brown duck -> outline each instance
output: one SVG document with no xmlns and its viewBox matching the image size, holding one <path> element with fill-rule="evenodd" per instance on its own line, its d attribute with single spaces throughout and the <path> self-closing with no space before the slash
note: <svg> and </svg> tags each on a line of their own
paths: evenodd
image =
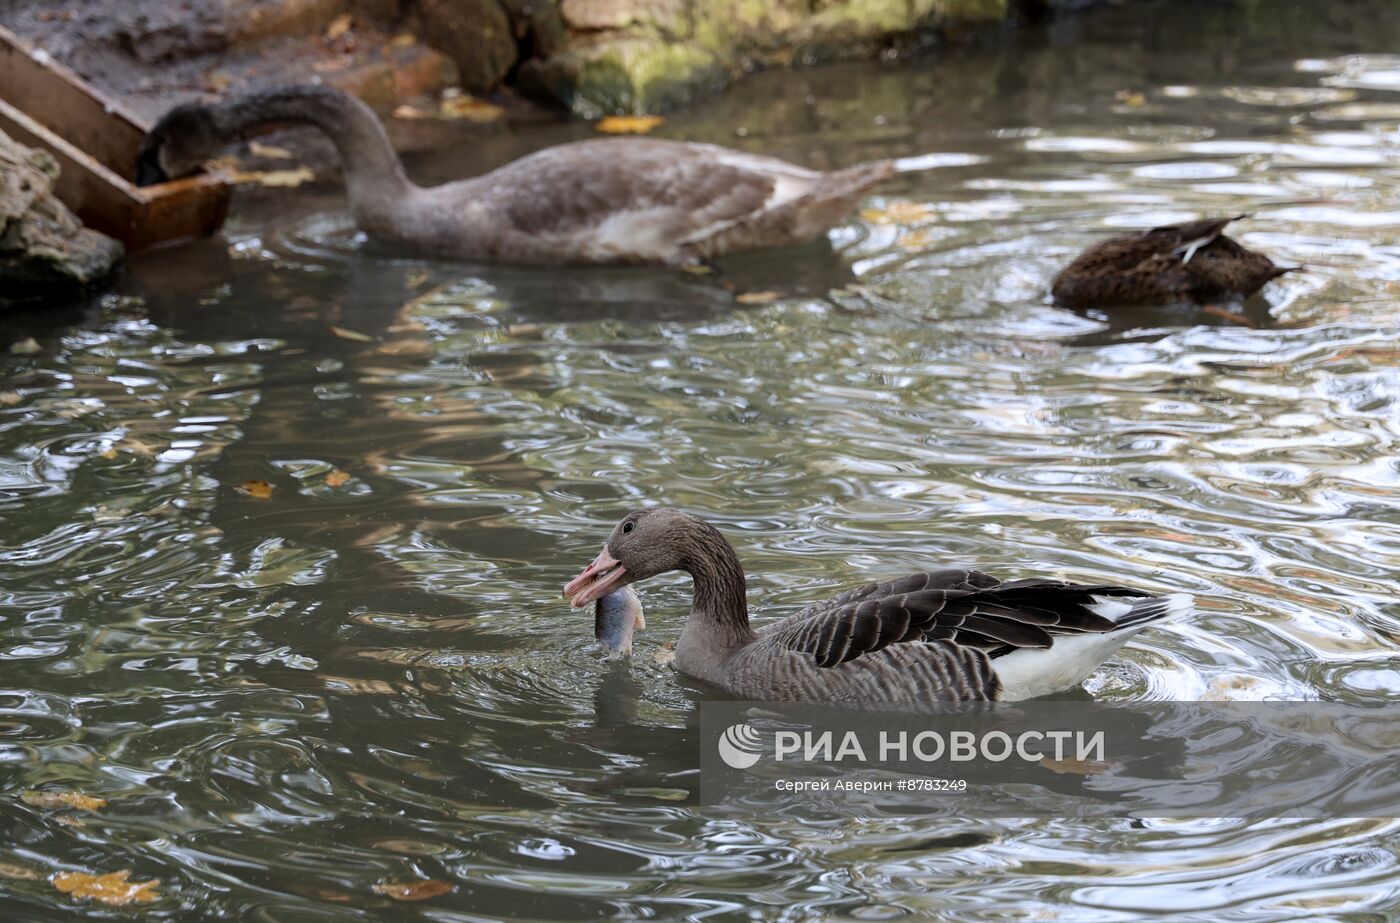
<svg viewBox="0 0 1400 923">
<path fill-rule="evenodd" d="M 1207 304 L 1215 301 L 1244 299 L 1258 290 L 1267 282 L 1298 267 L 1279 267 L 1264 255 L 1249 250 L 1222 232 L 1229 223 L 1248 216 L 1240 215 L 1154 228 L 1144 232 L 1110 238 L 1088 248 L 1056 276 L 1051 289 L 1056 303 L 1073 308 L 1190 303 Z"/>
</svg>

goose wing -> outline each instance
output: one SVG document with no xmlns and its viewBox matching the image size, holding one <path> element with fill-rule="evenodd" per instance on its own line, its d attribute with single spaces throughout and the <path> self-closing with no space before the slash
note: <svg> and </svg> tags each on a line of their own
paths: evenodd
<svg viewBox="0 0 1400 923">
<path fill-rule="evenodd" d="M 500 215 L 523 234 L 565 234 L 595 228 L 625 216 L 644 215 L 652 223 L 660 222 L 676 240 L 703 233 L 705 228 L 739 221 L 802 195 L 819 181 L 822 174 L 777 159 L 746 154 L 712 145 L 637 138 L 591 140 L 552 147 L 513 162 L 481 178 L 481 187 Z"/>
<path fill-rule="evenodd" d="M 995 657 L 1020 649 L 1051 647 L 1058 636 L 1109 632 L 1129 624 L 1124 616 L 1136 608 L 1129 603 L 1116 602 L 1113 597 L 1146 598 L 1151 595 L 1124 587 L 1074 584 L 1037 577 L 1004 583 L 986 574 L 967 569 L 940 569 L 864 586 L 808 608 L 762 632 L 763 642 L 811 655 L 819 667 L 833 667 L 894 644 L 934 642 Z"/>
</svg>

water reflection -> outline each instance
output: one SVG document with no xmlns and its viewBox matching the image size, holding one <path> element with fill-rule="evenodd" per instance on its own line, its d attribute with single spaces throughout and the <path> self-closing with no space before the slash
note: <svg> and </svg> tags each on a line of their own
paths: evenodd
<svg viewBox="0 0 1400 923">
<path fill-rule="evenodd" d="M 776 619 L 843 584 L 956 558 L 998 573 L 1047 572 L 1200 594 L 1201 614 L 1132 646 L 1087 685 L 1093 697 L 1392 699 L 1400 687 L 1397 610 L 1395 286 L 1400 283 L 1394 58 L 1373 42 L 1400 26 L 1390 5 L 1200 4 L 1106 10 L 924 64 L 768 74 L 663 130 L 828 165 L 937 150 L 986 160 L 899 179 L 821 247 L 726 261 L 721 278 L 610 269 L 559 272 L 431 263 L 376 249 L 351 232 L 334 189 L 247 200 L 226 238 L 136 260 L 118 292 L 40 327 L 21 315 L 0 332 L 36 336 L 41 353 L 0 359 L 0 656 L 7 664 L 0 719 L 11 792 L 64 787 L 108 798 L 100 812 L 47 812 L 8 798 L 0 870 L 14 914 L 54 917 L 72 906 L 44 880 L 57 867 L 162 879 L 156 913 L 290 921 L 402 910 L 370 887 L 425 876 L 458 886 L 427 905 L 445 919 L 735 915 L 1134 918 L 1154 914 L 1265 919 L 1390 913 L 1395 908 L 1393 821 L 1064 823 L 823 816 L 800 805 L 765 819 L 696 812 L 693 707 L 707 693 L 663 663 L 689 601 L 682 579 L 647 583 L 648 627 L 625 669 L 594 651 L 590 624 L 555 596 L 625 507 L 662 500 L 719 521 L 745 558 L 756 615 Z M 1246 210 L 1242 243 L 1307 266 L 1225 316 L 1176 308 L 1076 314 L 1048 304 L 1048 279 L 1074 252 L 1112 231 Z M 548 125 L 412 164 L 427 179 L 468 173 L 587 129 Z M 249 479 L 273 485 L 268 500 L 237 491 Z"/>
</svg>

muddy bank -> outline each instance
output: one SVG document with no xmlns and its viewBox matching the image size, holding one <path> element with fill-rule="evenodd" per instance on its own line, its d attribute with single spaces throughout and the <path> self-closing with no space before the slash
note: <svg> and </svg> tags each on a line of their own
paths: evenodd
<svg viewBox="0 0 1400 923">
<path fill-rule="evenodd" d="M 0 22 L 138 110 L 152 114 L 193 95 L 225 93 L 276 82 L 316 80 L 336 84 L 384 108 L 455 85 L 479 94 L 511 88 L 586 116 L 667 111 L 720 90 L 755 69 L 918 53 L 1076 4 L 1068 0 L 223 0 L 217 3 L 170 3 L 154 0 L 0 0 Z"/>
</svg>

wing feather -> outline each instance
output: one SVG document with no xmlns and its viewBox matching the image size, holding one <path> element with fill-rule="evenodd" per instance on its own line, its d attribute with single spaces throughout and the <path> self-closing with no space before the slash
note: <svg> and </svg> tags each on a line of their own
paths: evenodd
<svg viewBox="0 0 1400 923">
<path fill-rule="evenodd" d="M 864 585 L 808 607 L 760 633 L 764 643 L 811 655 L 818 666 L 831 668 L 898 643 L 926 642 L 996 657 L 1017 649 L 1051 648 L 1058 636 L 1110 632 L 1118 625 L 1094 609 L 1102 605 L 1100 597 L 1144 598 L 1150 594 L 1123 587 L 1073 584 L 1039 577 L 1003 583 L 986 574 L 967 569 L 940 569 Z"/>
</svg>

